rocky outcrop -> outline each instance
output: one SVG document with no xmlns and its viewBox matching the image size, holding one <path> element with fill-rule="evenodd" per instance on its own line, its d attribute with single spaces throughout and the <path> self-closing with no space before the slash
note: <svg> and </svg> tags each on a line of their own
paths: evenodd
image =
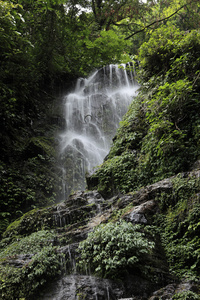
<svg viewBox="0 0 200 300">
<path fill-rule="evenodd" d="M 150 296 L 149 300 L 156 300 L 173 299 L 172 297 L 175 295 L 184 295 L 182 299 L 188 299 L 188 300 L 192 299 L 197 299 L 198 296 L 196 295 L 196 298 L 194 294 L 200 294 L 198 293 L 200 292 L 199 287 L 199 282 L 188 281 L 184 281 L 180 283 L 173 283 L 166 286 L 157 291 L 155 291 L 151 297 Z"/>
</svg>

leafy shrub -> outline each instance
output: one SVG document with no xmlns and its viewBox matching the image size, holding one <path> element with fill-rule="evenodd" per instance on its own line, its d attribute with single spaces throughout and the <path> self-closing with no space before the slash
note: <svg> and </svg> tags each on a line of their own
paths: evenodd
<svg viewBox="0 0 200 300">
<path fill-rule="evenodd" d="M 200 296 L 195 293 L 191 291 L 184 291 L 186 292 L 181 292 L 176 294 L 171 298 L 174 300 L 199 300 L 200 298 Z"/>
<path fill-rule="evenodd" d="M 161 26 L 153 32 L 149 40 L 140 47 L 139 58 L 142 68 L 142 74 L 144 79 L 146 80 L 150 79 L 150 77 L 158 75 L 161 71 L 163 73 L 168 70 L 171 63 L 172 58 L 174 57 L 174 53 L 178 47 L 177 47 L 184 34 L 184 33 L 174 26 L 169 24 Z"/>
<path fill-rule="evenodd" d="M 16 237 L 16 240 L 11 243 L 12 244 L 6 245 L 6 243 L 7 239 L 3 239 L 0 243 L 0 248 L 2 248 L 2 250 L 0 253 L 0 258 L 8 256 L 11 256 L 19 254 L 25 254 L 29 253 L 34 254 L 38 253 L 44 247 L 49 245 L 53 239 L 54 235 L 54 234 L 53 230 L 52 232 L 45 230 L 40 230 L 42 231 L 35 232 L 31 234 L 28 236 L 22 238 Z"/>
<path fill-rule="evenodd" d="M 55 247 L 47 246 L 42 249 L 39 253 L 34 256 L 32 260 L 21 268 L 16 268 L 9 266 L 3 268 L 0 265 L 1 275 L 1 283 L 0 290 L 2 294 L 2 299 L 15 299 L 19 297 L 23 298 L 32 296 L 42 286 L 52 278 L 59 274 L 60 268 L 60 260 L 58 255 L 56 252 Z"/>
<path fill-rule="evenodd" d="M 141 232 L 142 227 L 139 225 L 133 225 L 124 221 L 122 221 L 115 223 L 109 223 L 100 225 L 92 232 L 88 234 L 88 238 L 80 243 L 79 250 L 81 257 L 79 264 L 82 270 L 86 267 L 91 269 L 91 271 L 103 277 L 111 278 L 116 277 L 121 277 L 127 268 L 145 269 L 144 268 L 143 264 L 145 260 L 145 256 L 150 253 L 154 246 L 154 242 L 148 240 L 145 236 L 144 232 Z"/>
</svg>

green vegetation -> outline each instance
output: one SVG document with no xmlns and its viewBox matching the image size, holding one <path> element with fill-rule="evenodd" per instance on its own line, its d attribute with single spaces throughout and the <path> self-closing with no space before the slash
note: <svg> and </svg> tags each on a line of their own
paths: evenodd
<svg viewBox="0 0 200 300">
<path fill-rule="evenodd" d="M 29 298 L 39 289 L 40 290 L 43 285 L 51 279 L 60 274 L 61 267 L 60 256 L 57 251 L 57 247 L 52 246 L 52 241 L 54 236 L 54 232 L 40 231 L 36 232 L 27 237 L 21 238 L 20 241 L 17 239 L 7 247 L 2 243 L 3 250 L 0 257 L 0 276 L 1 284 L 0 288 L 1 294 L 1 299 L 4 299 Z M 12 260 L 18 258 L 18 267 L 16 267 Z"/>
<path fill-rule="evenodd" d="M 162 242 L 165 248 L 166 255 L 170 266 L 171 272 L 180 278 L 184 277 L 193 279 L 198 278 L 200 269 L 199 251 L 200 247 L 199 233 L 200 225 L 199 219 L 200 215 L 199 208 L 200 208 L 199 195 L 200 182 L 198 176 L 188 177 L 183 177 L 179 176 L 173 179 L 172 178 L 173 190 L 172 194 L 163 193 L 158 198 L 159 205 L 161 210 L 161 213 L 155 217 L 156 223 L 160 229 L 160 231 Z"/>
<path fill-rule="evenodd" d="M 145 273 L 145 258 L 147 254 L 150 254 L 154 246 L 154 242 L 147 239 L 140 225 L 133 225 L 124 221 L 120 221 L 115 223 L 109 223 L 97 226 L 93 232 L 89 233 L 87 239 L 83 241 L 79 244 L 79 250 L 81 257 L 79 264 L 82 270 L 89 269 L 93 272 L 101 277 L 110 278 L 119 278 L 121 277 L 130 270 L 135 269 Z"/>
<path fill-rule="evenodd" d="M 30 235 L 18 240 L 18 238 L 12 242 L 9 246 L 5 248 L 5 244 L 4 243 L 2 244 L 1 242 L 0 246 L 2 250 L 0 256 L 0 257 L 13 256 L 19 254 L 29 254 L 27 253 L 35 254 L 39 252 L 44 247 L 48 246 L 51 241 L 52 241 L 55 234 L 53 231 L 40 230 L 42 231 L 35 232 Z"/>
<path fill-rule="evenodd" d="M 181 292 L 176 294 L 171 298 L 174 300 L 199 300 L 200 298 L 200 296 L 197 294 L 191 291 L 186 291 L 188 292 Z"/>
</svg>

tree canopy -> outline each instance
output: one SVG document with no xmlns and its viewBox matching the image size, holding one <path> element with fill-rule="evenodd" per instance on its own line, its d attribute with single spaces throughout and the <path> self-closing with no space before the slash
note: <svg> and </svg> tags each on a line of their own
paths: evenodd
<svg viewBox="0 0 200 300">
<path fill-rule="evenodd" d="M 151 31 L 169 20 L 182 29 L 187 30 L 198 28 L 199 24 L 199 5 L 197 0 L 163 0 L 157 1 L 149 0 L 145 2 L 138 0 L 123 0 L 117 1 L 113 0 L 105 1 L 101 0 L 83 1 L 67 1 L 59 0 L 33 1 L 20 0 L 16 1 L 0 1 L 1 25 L 1 32 L 0 36 L 1 46 L 1 60 L 8 68 L 13 66 L 25 69 L 19 73 L 28 72 L 29 76 L 40 81 L 47 79 L 54 81 L 56 77 L 64 75 L 76 76 L 86 74 L 94 68 L 99 67 L 108 63 L 119 62 L 123 59 L 123 53 L 135 54 L 134 43 L 141 44 L 151 33 Z M 133 38 L 136 34 L 140 36 Z M 126 40 L 130 40 L 129 44 Z"/>
</svg>

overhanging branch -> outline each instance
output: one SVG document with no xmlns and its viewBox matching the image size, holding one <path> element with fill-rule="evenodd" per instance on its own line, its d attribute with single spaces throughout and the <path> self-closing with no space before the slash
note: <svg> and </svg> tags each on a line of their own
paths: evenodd
<svg viewBox="0 0 200 300">
<path fill-rule="evenodd" d="M 157 20 L 149 24 L 141 29 L 137 31 L 136 31 L 124 39 L 127 40 L 133 36 L 139 33 L 144 31 L 148 28 L 155 24 L 155 23 L 159 23 L 163 21 L 167 20 L 179 12 L 182 8 L 187 7 L 188 4 L 185 4 L 182 6 L 169 16 L 159 20 Z M 192 0 L 189 4 L 192 2 L 193 2 Z"/>
</svg>

